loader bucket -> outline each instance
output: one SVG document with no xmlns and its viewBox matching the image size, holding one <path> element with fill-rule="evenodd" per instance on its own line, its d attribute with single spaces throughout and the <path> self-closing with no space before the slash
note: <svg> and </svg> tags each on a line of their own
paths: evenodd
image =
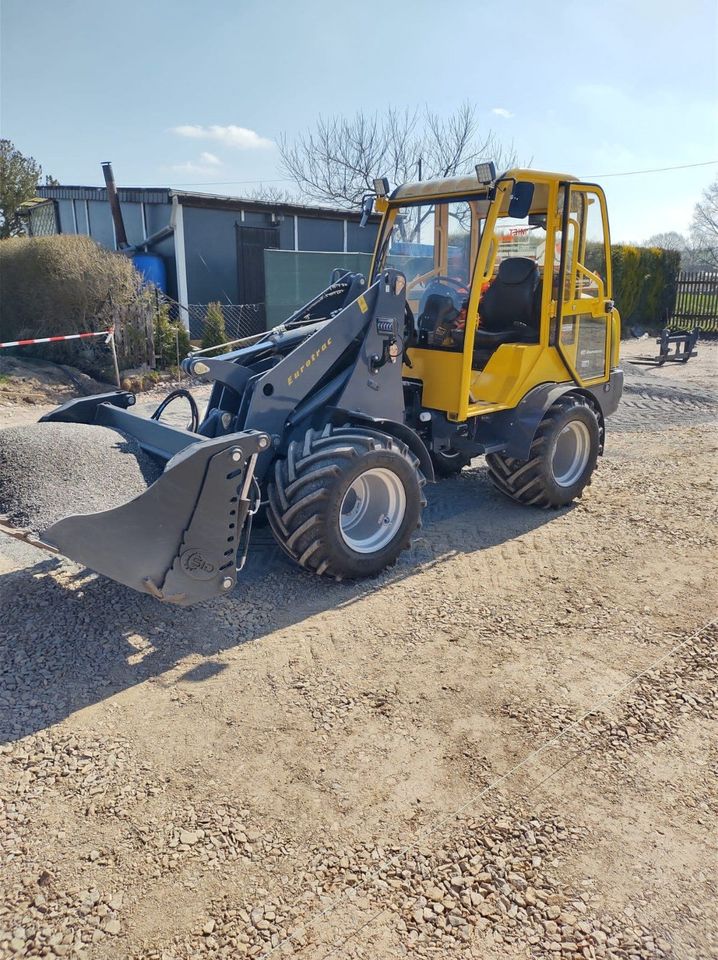
<svg viewBox="0 0 718 960">
<path fill-rule="evenodd" d="M 236 583 L 237 553 L 250 507 L 250 495 L 257 456 L 271 445 L 268 435 L 257 431 L 244 431 L 211 440 L 128 412 L 130 394 L 118 393 L 69 402 L 42 418 L 47 422 L 76 422 L 110 425 L 138 439 L 142 447 L 168 462 L 161 476 L 142 493 L 126 503 L 106 511 L 63 518 L 42 531 L 36 545 L 52 549 L 113 580 L 165 601 L 185 606 L 228 592 Z"/>
</svg>

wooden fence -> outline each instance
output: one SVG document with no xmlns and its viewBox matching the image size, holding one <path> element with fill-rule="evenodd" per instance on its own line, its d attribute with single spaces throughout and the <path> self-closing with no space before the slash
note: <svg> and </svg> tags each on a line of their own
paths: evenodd
<svg viewBox="0 0 718 960">
<path fill-rule="evenodd" d="M 718 272 L 705 271 L 688 273 L 683 271 L 678 275 L 676 302 L 669 324 L 672 329 L 692 329 L 698 326 L 702 333 L 718 334 Z"/>
</svg>

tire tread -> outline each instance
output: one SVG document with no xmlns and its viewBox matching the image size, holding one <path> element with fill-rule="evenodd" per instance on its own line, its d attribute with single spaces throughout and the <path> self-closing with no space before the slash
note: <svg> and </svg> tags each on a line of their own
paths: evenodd
<svg viewBox="0 0 718 960">
<path fill-rule="evenodd" d="M 568 411 L 577 407 L 591 411 L 597 419 L 599 452 L 603 451 L 604 431 L 603 423 L 594 406 L 585 397 L 569 393 L 559 398 L 548 410 L 538 427 L 530 448 L 529 457 L 524 461 L 498 453 L 488 454 L 486 458 L 490 478 L 493 484 L 501 493 L 522 504 L 536 506 L 545 509 L 556 509 L 566 504 L 556 501 L 555 496 L 547 485 L 543 471 L 544 461 L 543 451 L 548 435 L 558 420 Z M 580 498 L 585 488 L 591 481 L 591 472 L 572 499 Z"/>
<path fill-rule="evenodd" d="M 419 460 L 402 441 L 370 428 L 327 425 L 318 430 L 309 429 L 303 437 L 289 443 L 286 457 L 278 460 L 268 487 L 267 515 L 272 533 L 285 553 L 301 566 L 320 575 L 327 575 L 339 580 L 345 576 L 322 533 L 323 523 L 322 504 L 328 499 L 330 486 L 361 457 L 374 451 L 391 451 L 403 457 L 416 473 L 419 489 L 420 514 L 426 503 L 424 489 L 426 479 L 420 469 Z M 399 553 L 410 545 L 412 531 L 402 538 Z"/>
</svg>

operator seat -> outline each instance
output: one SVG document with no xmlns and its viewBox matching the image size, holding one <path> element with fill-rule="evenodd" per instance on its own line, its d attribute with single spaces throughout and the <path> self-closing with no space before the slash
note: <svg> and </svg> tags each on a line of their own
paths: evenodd
<svg viewBox="0 0 718 960">
<path fill-rule="evenodd" d="M 532 259 L 523 256 L 504 259 L 500 264 L 497 275 L 481 299 L 479 307 L 480 324 L 475 333 L 475 347 L 486 347 L 515 342 L 538 342 L 539 330 L 541 290 L 542 286 L 538 266 Z"/>
</svg>

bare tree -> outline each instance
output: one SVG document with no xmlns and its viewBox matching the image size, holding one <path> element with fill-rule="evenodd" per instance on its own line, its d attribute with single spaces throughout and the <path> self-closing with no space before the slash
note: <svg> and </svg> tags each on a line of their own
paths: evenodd
<svg viewBox="0 0 718 960">
<path fill-rule="evenodd" d="M 274 204 L 291 203 L 296 203 L 298 199 L 287 190 L 270 184 L 261 183 L 251 191 L 245 195 L 246 199 L 256 200 Z"/>
<path fill-rule="evenodd" d="M 713 269 L 718 268 L 718 179 L 704 190 L 702 200 L 696 204 L 691 227 L 691 237 L 694 256 L 704 266 Z"/>
<path fill-rule="evenodd" d="M 347 208 L 356 208 L 376 177 L 387 176 L 392 184 L 413 180 L 447 177 L 469 171 L 481 160 L 494 160 L 500 170 L 517 162 L 513 144 L 504 148 L 492 130 L 482 131 L 475 106 L 467 103 L 445 118 L 427 109 L 401 112 L 390 108 L 383 114 L 368 115 L 360 112 L 351 117 L 336 116 L 328 119 L 320 118 L 313 130 L 292 140 L 283 135 L 279 145 L 283 169 L 295 182 L 304 197 L 312 201 Z"/>
<path fill-rule="evenodd" d="M 647 246 L 652 247 L 656 247 L 664 250 L 675 251 L 682 253 L 687 249 L 687 239 L 680 233 L 676 231 L 658 232 L 650 237 L 647 242 Z"/>
</svg>

